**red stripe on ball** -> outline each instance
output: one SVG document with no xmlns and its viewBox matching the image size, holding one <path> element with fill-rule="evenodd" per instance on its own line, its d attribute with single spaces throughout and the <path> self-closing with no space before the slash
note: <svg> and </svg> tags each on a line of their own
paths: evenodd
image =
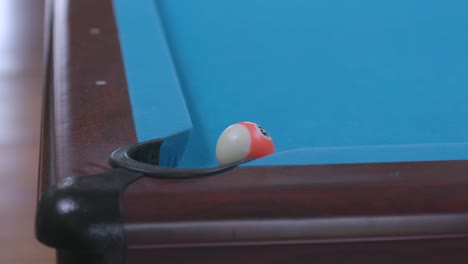
<svg viewBox="0 0 468 264">
<path fill-rule="evenodd" d="M 274 145 L 273 141 L 270 137 L 266 136 L 261 133 L 260 128 L 257 124 L 250 122 L 239 122 L 238 124 L 245 126 L 248 130 L 251 137 L 251 142 L 250 149 L 248 154 L 248 158 L 260 158 L 274 153 Z"/>
</svg>

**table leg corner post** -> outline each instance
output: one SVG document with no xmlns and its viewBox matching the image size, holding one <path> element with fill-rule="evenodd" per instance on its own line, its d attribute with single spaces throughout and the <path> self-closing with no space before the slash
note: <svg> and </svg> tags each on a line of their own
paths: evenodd
<svg viewBox="0 0 468 264">
<path fill-rule="evenodd" d="M 110 263 L 121 264 L 125 263 L 126 242 L 120 208 L 122 194 L 126 186 L 141 177 L 141 175 L 121 170 L 112 170 L 107 173 L 87 176 L 66 178 L 56 185 L 49 188 L 42 196 L 39 202 L 36 215 L 36 235 L 38 240 L 44 244 L 57 249 L 57 263 L 96 263 L 105 264 Z M 77 259 L 82 262 L 73 262 L 72 259 Z"/>
</svg>

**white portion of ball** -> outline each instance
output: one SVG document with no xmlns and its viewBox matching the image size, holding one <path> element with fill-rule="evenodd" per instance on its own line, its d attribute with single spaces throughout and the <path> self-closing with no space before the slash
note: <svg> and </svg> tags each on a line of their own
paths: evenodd
<svg viewBox="0 0 468 264">
<path fill-rule="evenodd" d="M 219 165 L 223 165 L 241 160 L 246 158 L 249 152 L 251 144 L 251 137 L 249 131 L 245 126 L 238 124 L 234 124 L 225 129 L 218 139 L 216 146 L 216 157 Z"/>
</svg>

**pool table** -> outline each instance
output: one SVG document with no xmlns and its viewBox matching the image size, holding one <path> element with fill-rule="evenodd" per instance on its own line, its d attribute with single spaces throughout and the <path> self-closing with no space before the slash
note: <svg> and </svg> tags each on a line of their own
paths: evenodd
<svg viewBox="0 0 468 264">
<path fill-rule="evenodd" d="M 58 0 L 52 2 L 47 25 L 47 76 L 45 86 L 36 234 L 39 241 L 57 250 L 57 263 L 367 263 L 466 263 L 468 259 L 468 67 L 468 2 L 460 0 L 443 1 L 435 0 L 396 1 L 285 0 L 138 0 Z M 273 137 L 276 151 L 271 156 L 218 166 L 215 157 L 216 138 L 227 126 L 240 121 L 253 121 L 265 127 Z"/>
</svg>

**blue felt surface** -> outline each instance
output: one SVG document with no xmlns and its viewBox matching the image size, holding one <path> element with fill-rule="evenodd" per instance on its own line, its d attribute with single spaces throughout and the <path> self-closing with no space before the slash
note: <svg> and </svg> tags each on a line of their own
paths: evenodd
<svg viewBox="0 0 468 264">
<path fill-rule="evenodd" d="M 145 141 L 156 138 L 165 138 L 168 144 L 163 145 L 161 159 L 161 165 L 173 166 L 178 163 L 182 155 L 192 130 L 192 123 L 185 101 L 167 45 L 164 34 L 155 5 L 153 0 L 139 0 L 137 4 L 128 0 L 114 0 L 114 11 L 118 28 L 125 69 L 138 140 Z"/>
<path fill-rule="evenodd" d="M 274 138 L 278 154 L 253 162 L 248 165 L 304 164 L 426 160 L 468 159 L 468 30 L 468 1 L 404 0 L 383 1 L 363 0 L 346 1 L 342 0 L 238 0 L 234 1 L 202 0 L 143 0 L 136 2 L 128 0 L 115 0 L 117 18 L 138 135 L 141 140 L 183 131 L 181 146 L 189 138 L 180 166 L 185 167 L 203 167 L 215 164 L 214 151 L 217 137 L 227 125 L 240 121 L 254 121 L 265 127 Z"/>
</svg>

